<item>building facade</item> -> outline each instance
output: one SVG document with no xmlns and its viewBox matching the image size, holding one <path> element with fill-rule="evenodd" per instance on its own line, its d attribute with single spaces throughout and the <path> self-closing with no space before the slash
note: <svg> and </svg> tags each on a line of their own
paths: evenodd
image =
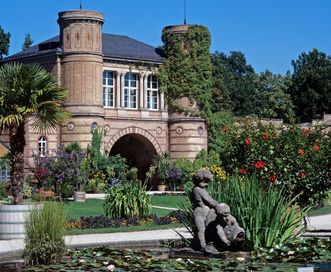
<svg viewBox="0 0 331 272">
<path fill-rule="evenodd" d="M 169 152 L 172 159 L 184 158 L 193 159 L 203 149 L 207 149 L 207 133 L 204 119 L 173 114 L 168 111 L 165 94 L 160 91 L 157 73 L 164 60 L 156 48 L 125 36 L 102 33 L 102 26 L 105 20 L 100 12 L 77 10 L 59 13 L 58 22 L 60 29 L 59 35 L 7 58 L 3 61 L 37 62 L 50 72 L 56 75 L 60 84 L 69 90 L 69 95 L 65 107 L 71 114 L 71 118 L 67 123 L 46 135 L 36 134 L 27 122 L 26 127 L 26 144 L 25 156 L 28 160 L 28 165 L 32 165 L 32 154 L 45 155 L 62 144 L 66 145 L 73 142 L 79 142 L 85 149 L 91 141 L 91 129 L 99 128 L 104 130 L 104 151 L 112 155 L 120 154 L 127 158 L 130 166 L 135 166 L 142 172 L 147 170 L 156 154 L 162 152 Z M 8 139 L 4 133 L 0 138 L 0 142 L 8 146 Z M 185 98 L 182 103 L 185 107 Z"/>
</svg>

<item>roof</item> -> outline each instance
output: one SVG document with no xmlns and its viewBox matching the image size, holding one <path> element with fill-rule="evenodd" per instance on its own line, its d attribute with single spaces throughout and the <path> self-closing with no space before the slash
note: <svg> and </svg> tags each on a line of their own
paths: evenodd
<svg viewBox="0 0 331 272">
<path fill-rule="evenodd" d="M 144 61 L 159 62 L 163 62 L 164 60 L 162 56 L 161 50 L 149 45 L 139 41 L 131 38 L 127 36 L 103 33 L 102 38 L 102 43 L 103 53 L 105 58 L 110 58 L 127 60 Z M 4 59 L 5 62 L 13 60 L 17 60 L 22 58 L 40 56 L 45 55 L 62 54 L 62 50 L 59 41 L 59 36 L 57 36 L 38 44 L 33 46 L 20 52 L 10 56 Z M 44 50 L 40 50 L 40 47 L 44 47 Z"/>
</svg>

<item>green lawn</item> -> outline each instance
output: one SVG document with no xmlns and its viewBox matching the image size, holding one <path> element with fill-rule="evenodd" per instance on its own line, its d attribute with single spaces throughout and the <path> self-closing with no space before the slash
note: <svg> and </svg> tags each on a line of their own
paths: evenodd
<svg viewBox="0 0 331 272">
<path fill-rule="evenodd" d="M 326 206 L 322 208 L 315 210 L 313 210 L 309 212 L 309 216 L 317 216 L 322 215 L 331 214 L 331 205 L 327 205 L 329 206 Z"/>
<path fill-rule="evenodd" d="M 69 201 L 64 203 L 64 205 L 67 210 L 68 218 L 74 219 L 79 218 L 82 216 L 94 216 L 103 215 L 103 204 L 104 200 L 96 199 L 89 199 L 85 202 L 79 202 Z M 188 198 L 182 195 L 152 195 L 152 205 L 173 208 L 179 208 L 181 202 Z M 164 216 L 168 214 L 171 210 L 162 209 L 158 208 L 153 208 L 153 212 L 158 216 Z"/>
<path fill-rule="evenodd" d="M 167 224 L 163 225 L 151 224 L 147 224 L 145 225 L 132 226 L 114 227 L 103 228 L 91 229 L 73 229 L 68 231 L 68 235 L 92 234 L 104 233 L 125 232 L 141 231 L 148 230 L 169 229 L 180 227 L 184 226 L 180 224 Z"/>
<path fill-rule="evenodd" d="M 184 201 L 187 201 L 188 199 L 189 198 L 185 195 L 153 195 L 152 198 L 152 205 L 165 207 L 176 208 L 180 208 L 180 204 Z"/>
</svg>

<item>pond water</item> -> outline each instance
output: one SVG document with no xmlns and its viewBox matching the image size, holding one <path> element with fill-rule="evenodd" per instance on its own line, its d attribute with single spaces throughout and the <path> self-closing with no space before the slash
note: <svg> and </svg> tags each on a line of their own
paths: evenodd
<svg viewBox="0 0 331 272">
<path fill-rule="evenodd" d="M 251 264 L 247 263 L 236 266 L 228 262 L 225 266 L 224 264 L 224 260 L 214 259 L 208 259 L 212 267 L 201 267 L 201 260 L 192 259 L 182 260 L 172 260 L 172 266 L 170 263 L 166 265 L 161 265 L 164 260 L 159 259 L 160 265 L 155 265 L 155 269 L 149 266 L 149 268 L 140 267 L 133 263 L 131 264 L 131 268 L 128 269 L 115 266 L 115 270 L 108 270 L 106 264 L 99 266 L 95 264 L 90 266 L 70 266 L 66 267 L 63 263 L 49 266 L 45 266 L 31 267 L 25 266 L 23 260 L 17 260 L 5 263 L 0 263 L 0 271 L 12 272 L 33 271 L 79 271 L 144 271 L 195 271 L 238 271 L 242 272 L 255 271 L 263 271 L 296 272 L 300 270 L 299 268 L 307 268 L 312 267 L 314 272 L 331 272 L 331 262 L 327 263 L 319 263 L 303 265 L 291 263 L 279 263 L 257 264 L 259 263 Z M 180 264 L 185 264 L 185 262 L 192 266 L 187 270 Z M 196 268 L 191 265 L 196 263 Z M 177 265 L 173 263 L 177 261 Z"/>
</svg>

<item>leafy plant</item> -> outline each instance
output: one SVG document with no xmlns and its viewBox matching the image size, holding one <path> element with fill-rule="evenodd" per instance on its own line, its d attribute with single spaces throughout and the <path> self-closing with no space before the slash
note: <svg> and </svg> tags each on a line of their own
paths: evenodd
<svg viewBox="0 0 331 272">
<path fill-rule="evenodd" d="M 160 153 L 155 156 L 155 157 L 152 164 L 155 168 L 156 174 L 159 179 L 160 179 L 159 182 L 160 184 L 164 184 L 168 176 L 168 172 L 170 167 L 172 164 L 169 153 Z"/>
<path fill-rule="evenodd" d="M 27 259 L 30 264 L 49 264 L 60 260 L 64 253 L 65 248 L 64 236 L 65 232 L 66 214 L 64 208 L 59 204 L 55 202 L 45 202 L 42 208 L 36 208 L 31 211 L 29 220 L 26 224 L 26 246 L 24 250 L 23 256 Z"/>
<path fill-rule="evenodd" d="M 285 243 L 290 239 L 300 234 L 303 228 L 302 221 L 308 209 L 301 209 L 295 205 L 295 198 L 289 199 L 286 195 L 284 190 L 280 190 L 271 185 L 266 191 L 261 185 L 260 181 L 254 177 L 246 177 L 230 176 L 227 182 L 217 183 L 211 183 L 208 189 L 212 197 L 219 202 L 227 203 L 231 207 L 231 212 L 236 218 L 240 226 L 245 229 L 245 235 L 248 248 L 251 249 L 262 247 L 271 247 L 277 244 Z"/>
<path fill-rule="evenodd" d="M 124 218 L 136 216 L 145 216 L 151 213 L 151 197 L 146 192 L 146 187 L 141 187 L 137 184 L 133 182 L 127 182 L 121 185 L 117 185 L 110 187 L 106 196 L 104 204 L 104 209 L 105 215 L 111 218 Z"/>
<path fill-rule="evenodd" d="M 331 185 L 330 166 L 331 168 L 331 159 L 330 155 L 331 139 L 327 134 L 323 134 L 318 126 L 314 130 L 302 129 L 297 126 L 292 126 L 281 128 L 277 128 L 270 124 L 264 124 L 248 117 L 237 120 L 237 125 L 225 126 L 219 130 L 219 136 L 212 146 L 221 155 L 221 166 L 231 175 L 239 174 L 244 176 L 247 175 L 256 175 L 261 182 L 261 186 L 268 187 L 274 184 L 279 188 L 285 187 L 290 194 L 292 198 L 299 195 L 296 200 L 301 206 L 310 205 L 318 206 L 322 203 L 326 193 Z"/>
<path fill-rule="evenodd" d="M 63 109 L 61 105 L 66 101 L 67 94 L 67 90 L 59 86 L 56 77 L 50 74 L 40 66 L 35 64 L 9 63 L 0 66 L 0 131 L 8 130 L 11 155 L 11 176 L 10 180 L 12 197 L 13 195 L 14 204 L 21 204 L 23 200 L 22 192 L 24 177 L 24 158 L 25 136 L 25 126 L 26 122 L 30 117 L 32 128 L 37 131 L 46 132 L 63 122 L 69 117 L 69 113 Z"/>
</svg>

